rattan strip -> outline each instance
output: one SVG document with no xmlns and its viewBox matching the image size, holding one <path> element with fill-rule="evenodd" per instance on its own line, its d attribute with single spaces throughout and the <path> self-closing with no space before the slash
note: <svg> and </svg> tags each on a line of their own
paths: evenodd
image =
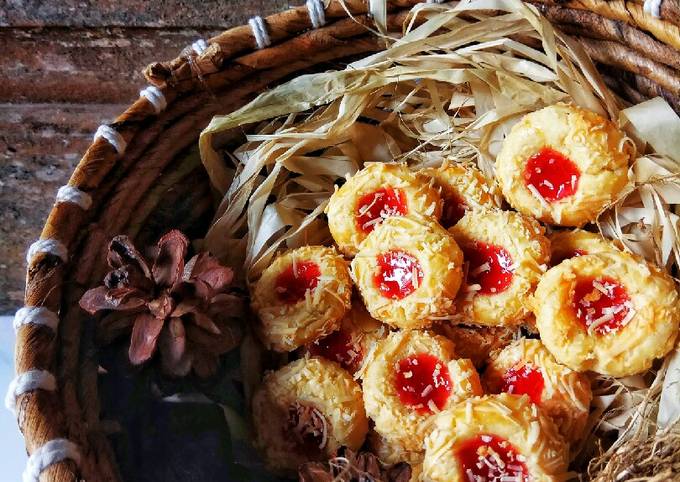
<svg viewBox="0 0 680 482">
<path fill-rule="evenodd" d="M 637 52 L 621 44 L 613 41 L 592 39 L 584 37 L 577 38 L 591 58 L 595 61 L 603 64 L 612 66 L 635 73 L 639 75 L 644 75 L 664 88 L 671 92 L 680 92 L 680 74 L 672 69 L 647 58 L 641 55 Z"/>
<path fill-rule="evenodd" d="M 626 100 L 633 103 L 639 103 L 647 99 L 640 91 L 635 89 L 628 85 L 626 85 L 610 73 L 602 72 L 601 75 L 606 85 L 614 92 Z"/>
<path fill-rule="evenodd" d="M 570 8 L 581 10 L 591 11 L 609 19 L 619 20 L 640 28 L 650 33 L 659 40 L 680 51 L 680 27 L 670 22 L 660 19 L 655 18 L 645 13 L 642 5 L 630 1 L 618 0 L 569 0 L 565 1 L 557 0 L 540 0 L 544 3 L 551 5 L 559 5 Z"/>
<path fill-rule="evenodd" d="M 673 93 L 666 90 L 646 77 L 635 74 L 624 72 L 622 79 L 625 79 L 624 83 L 630 86 L 635 86 L 636 89 L 644 94 L 648 98 L 652 98 L 658 96 L 662 97 L 667 100 L 669 104 L 673 105 L 676 111 L 680 114 L 680 92 L 675 92 Z"/>
<path fill-rule="evenodd" d="M 676 25 L 680 25 L 680 1 L 676 0 L 654 0 L 654 3 L 658 3 L 658 17 Z M 651 0 L 632 0 L 636 3 L 644 7 L 645 3 L 649 4 Z"/>
<path fill-rule="evenodd" d="M 613 20 L 588 11 L 538 3 L 539 9 L 543 15 L 565 32 L 581 36 L 616 41 L 635 50 L 642 55 L 652 60 L 680 70 L 680 52 L 620 20 Z"/>
<path fill-rule="evenodd" d="M 231 29 L 208 40 L 209 48 L 199 57 L 185 54 L 171 61 L 151 64 L 145 70 L 145 75 L 152 84 L 175 86 L 190 78 L 195 77 L 195 73 L 209 74 L 219 71 L 225 63 L 237 56 L 257 49 L 257 42 L 250 26 L 246 25 Z M 307 7 L 298 7 L 267 17 L 265 20 L 270 41 L 275 45 L 313 27 Z M 367 13 L 368 3 L 364 0 L 344 0 L 343 4 L 336 0 L 332 0 L 323 12 L 328 25 L 339 19 L 346 19 L 348 10 L 353 16 L 361 17 Z M 414 5 L 425 0 L 390 0 L 389 5 L 390 12 L 409 9 Z"/>
<path fill-rule="evenodd" d="M 680 94 L 673 94 L 667 91 L 652 81 L 645 77 L 605 65 L 598 65 L 598 69 L 602 72 L 603 77 L 608 86 L 614 91 L 620 94 L 633 103 L 639 103 L 651 98 L 659 96 L 663 98 L 680 114 Z"/>
</svg>

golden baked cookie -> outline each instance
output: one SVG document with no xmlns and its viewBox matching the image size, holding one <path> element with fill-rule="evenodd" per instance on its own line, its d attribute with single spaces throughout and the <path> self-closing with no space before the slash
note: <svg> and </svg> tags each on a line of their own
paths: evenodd
<svg viewBox="0 0 680 482">
<path fill-rule="evenodd" d="M 428 326 L 436 319 L 452 315 L 455 311 L 455 300 L 462 278 L 462 253 L 453 237 L 435 221 L 428 217 L 389 217 L 367 237 L 351 264 L 353 277 L 368 310 L 374 318 L 398 328 L 419 328 Z"/>
<path fill-rule="evenodd" d="M 436 185 L 441 191 L 443 206 L 440 222 L 446 228 L 453 226 L 461 219 L 468 210 L 483 207 L 490 208 L 501 207 L 501 199 L 500 192 L 493 180 L 488 178 L 474 165 L 470 163 L 453 163 L 445 162 L 440 168 L 428 168 L 420 171 L 425 175 L 434 179 Z"/>
<path fill-rule="evenodd" d="M 593 112 L 575 106 L 559 103 L 526 115 L 514 126 L 504 142 L 496 161 L 496 176 L 506 199 L 517 210 L 545 222 L 565 226 L 581 226 L 594 220 L 607 205 L 612 202 L 627 183 L 628 162 L 634 157 L 634 145 L 614 123 Z"/>
<path fill-rule="evenodd" d="M 441 213 L 441 203 L 440 196 L 431 179 L 419 174 L 411 172 L 405 163 L 366 163 L 364 168 L 354 175 L 331 196 L 326 210 L 330 232 L 341 251 L 348 256 L 355 255 L 361 243 L 384 219 L 394 216 L 416 215 L 431 216 L 438 219 Z"/>
<path fill-rule="evenodd" d="M 678 331 L 680 312 L 677 292 L 672 279 L 656 267 L 625 252 L 609 252 L 585 255 L 567 260 L 552 268 L 543 276 L 536 290 L 533 301 L 536 324 L 544 344 L 559 362 L 577 371 L 589 370 L 617 377 L 640 373 L 650 368 L 654 359 L 664 356 L 673 348 Z"/>
<path fill-rule="evenodd" d="M 368 423 L 363 405 L 361 388 L 348 372 L 336 364 L 321 358 L 304 358 L 293 362 L 274 372 L 268 373 L 253 396 L 252 407 L 256 446 L 262 453 L 269 468 L 277 473 L 293 475 L 301 463 L 316 460 L 328 460 L 340 446 L 346 446 L 355 452 L 362 445 L 368 430 Z"/>
<path fill-rule="evenodd" d="M 259 320 L 257 331 L 265 347 L 277 351 L 291 351 L 306 343 L 317 339 L 330 333 L 339 328 L 340 321 L 350 307 L 352 290 L 352 284 L 347 263 L 334 248 L 319 246 L 305 246 L 285 253 L 277 257 L 264 272 L 253 288 L 251 305 Z"/>
<path fill-rule="evenodd" d="M 354 300 L 352 307 L 342 320 L 340 328 L 326 336 L 307 344 L 304 351 L 312 356 L 320 356 L 340 364 L 344 368 L 353 374 L 360 369 L 366 356 L 374 345 L 381 339 L 385 337 L 389 331 L 388 327 L 372 318 L 365 308 L 360 300 Z"/>
<path fill-rule="evenodd" d="M 459 296 L 459 310 L 463 320 L 483 325 L 500 326 L 518 325 L 531 312 L 527 300 L 534 290 L 550 259 L 550 244 L 544 233 L 544 228 L 533 219 L 515 212 L 497 209 L 481 210 L 468 212 L 450 231 L 463 251 L 467 269 L 467 278 Z"/>
<path fill-rule="evenodd" d="M 566 259 L 601 252 L 616 252 L 620 251 L 615 241 L 609 240 L 598 234 L 579 229 L 553 232 L 549 237 L 551 244 L 551 266 L 555 266 Z"/>
<path fill-rule="evenodd" d="M 526 396 L 520 397 L 502 394 L 466 400 L 434 417 L 432 431 L 425 439 L 425 455 L 421 480 L 428 482 L 511 481 L 555 482 L 563 480 L 567 468 L 568 448 L 553 422 L 538 409 Z"/>
<path fill-rule="evenodd" d="M 367 415 L 374 421 L 376 431 L 386 440 L 397 445 L 407 451 L 421 451 L 423 440 L 428 428 L 428 422 L 434 414 L 472 396 L 481 395 L 481 383 L 472 362 L 466 359 L 455 359 L 454 344 L 446 338 L 423 331 L 412 330 L 392 333 L 378 344 L 366 362 L 363 378 L 364 400 Z"/>
<path fill-rule="evenodd" d="M 449 323 L 449 321 L 445 321 L 433 325 L 432 331 L 436 333 L 444 336 L 452 340 L 456 347 L 456 352 L 459 357 L 470 359 L 478 370 L 484 367 L 491 352 L 499 350 L 503 348 L 512 342 L 517 332 L 517 328 L 485 326 L 475 326 Z"/>
<path fill-rule="evenodd" d="M 516 395 L 528 395 L 532 402 L 536 403 L 555 423 L 567 442 L 572 443 L 581 439 L 587 422 L 592 394 L 588 377 L 557 362 L 552 355 L 543 345 L 540 340 L 522 338 L 493 354 L 483 376 L 483 381 L 488 393 L 499 393 L 504 392 Z"/>
</svg>

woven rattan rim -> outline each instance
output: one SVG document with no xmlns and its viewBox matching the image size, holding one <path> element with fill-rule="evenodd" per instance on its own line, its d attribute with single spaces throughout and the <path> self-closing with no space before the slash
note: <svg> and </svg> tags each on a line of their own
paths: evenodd
<svg viewBox="0 0 680 482">
<path fill-rule="evenodd" d="M 62 260 L 55 246 L 41 246 L 50 252 L 37 252 L 29 259 L 25 299 L 26 307 L 42 307 L 60 316 L 57 333 L 45 324 L 28 323 L 17 326 L 16 371 L 20 374 L 32 369 L 47 370 L 57 377 L 57 391 L 33 390 L 17 396 L 17 417 L 30 455 L 53 439 L 67 438 L 80 448 L 80 464 L 68 458 L 45 469 L 40 481 L 111 480 L 120 479 L 106 435 L 106 424 L 99 420 L 96 365 L 89 364 L 81 343 L 91 332 L 86 316 L 77 308 L 77 301 L 85 288 L 97 283 L 103 274 L 96 261 L 112 234 L 136 229 L 128 223 L 133 218 L 140 224 L 153 207 L 148 196 L 159 184 L 181 184 L 200 168 L 173 165 L 174 157 L 194 141 L 213 115 L 237 109 L 263 89 L 296 72 L 339 59 L 383 49 L 382 42 L 363 28 L 372 24 L 365 0 L 332 0 L 325 10 L 326 25 L 314 30 L 307 8 L 301 6 L 264 19 L 271 46 L 260 50 L 250 26 L 235 27 L 209 40 L 204 51 L 200 44 L 188 48 L 171 62 L 151 64 L 144 72 L 153 88 L 116 119 L 107 135 L 96 138 L 76 168 L 68 184 L 72 186 L 52 208 L 40 240 L 57 240 L 68 253 Z M 538 5 L 549 19 L 580 39 L 595 60 L 611 69 L 607 78 L 633 100 L 663 94 L 676 109 L 680 109 L 680 27 L 680 3 L 676 0 L 661 0 L 658 19 L 644 13 L 643 4 L 633 1 L 573 0 L 557 4 L 549 0 Z M 390 29 L 399 29 L 411 6 L 423 0 L 390 0 L 388 22 Z M 210 191 L 207 183 L 195 194 L 197 215 L 210 209 Z M 629 72 L 626 83 L 617 74 L 620 70 Z"/>
</svg>

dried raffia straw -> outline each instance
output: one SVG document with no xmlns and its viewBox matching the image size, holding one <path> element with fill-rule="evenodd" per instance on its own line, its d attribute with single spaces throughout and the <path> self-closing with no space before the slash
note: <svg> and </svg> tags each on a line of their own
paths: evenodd
<svg viewBox="0 0 680 482">
<path fill-rule="evenodd" d="M 621 112 L 621 120 L 626 123 L 630 135 L 635 138 L 640 149 L 651 150 L 656 153 L 638 157 L 629 170 L 630 184 L 613 206 L 602 215 L 598 225 L 605 236 L 620 240 L 628 249 L 669 270 L 680 265 L 680 243 L 677 207 L 680 202 L 680 119 L 662 99 L 656 98 L 625 110 Z"/>
<path fill-rule="evenodd" d="M 523 114 L 557 102 L 571 102 L 616 120 L 628 133 L 640 154 L 629 170 L 629 183 L 619 199 L 603 212 L 596 223 L 604 235 L 621 241 L 626 248 L 672 272 L 680 263 L 677 207 L 680 203 L 680 119 L 660 97 L 622 111 L 581 46 L 554 29 L 535 7 L 516 0 L 474 0 L 444 5 L 418 4 L 411 12 L 400 38 L 391 32 L 382 36 L 391 46 L 341 70 L 300 76 L 263 94 L 236 112 L 215 118 L 200 136 L 201 157 L 213 184 L 225 197 L 205 240 L 206 248 L 229 263 L 245 265 L 249 281 L 256 279 L 279 249 L 330 241 L 323 211 L 337 181 L 359 169 L 364 161 L 406 160 L 413 169 L 442 163 L 442 159 L 476 162 L 487 175 L 494 176 L 494 159 L 507 132 Z M 657 412 L 680 413 L 679 397 L 662 397 L 662 387 L 674 386 L 680 379 L 680 370 L 667 370 L 668 361 L 640 376 L 617 379 L 601 376 L 594 380 L 594 398 L 588 436 L 573 451 L 574 465 L 584 469 L 591 458 L 602 452 L 601 436 L 608 434 L 608 449 L 600 455 L 615 463 L 614 455 L 655 434 Z M 233 166 L 226 165 L 217 138 L 235 129 L 247 130 L 246 142 L 229 155 Z M 599 458 L 591 465 L 591 473 L 614 468 Z M 664 432 L 660 444 L 672 439 Z"/>
<path fill-rule="evenodd" d="M 680 431 L 678 426 L 662 431 L 654 438 L 631 439 L 611 453 L 606 453 L 592 460 L 588 473 L 590 481 L 597 482 L 625 481 L 632 482 L 662 482 L 677 480 L 677 476 L 680 472 Z"/>
</svg>

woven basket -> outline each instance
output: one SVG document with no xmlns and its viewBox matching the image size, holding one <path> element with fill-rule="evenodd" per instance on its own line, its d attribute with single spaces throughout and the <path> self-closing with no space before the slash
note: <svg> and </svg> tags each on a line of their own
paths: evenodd
<svg viewBox="0 0 680 482">
<path fill-rule="evenodd" d="M 164 230 L 179 228 L 193 238 L 204 236 L 215 207 L 207 175 L 196 156 L 187 156 L 187 151 L 196 145 L 199 134 L 214 115 L 228 113 L 245 104 L 264 89 L 304 72 L 338 68 L 346 61 L 382 49 L 384 44 L 364 27 L 373 25 L 364 0 L 331 1 L 321 16 L 302 6 L 225 32 L 205 42 L 197 41 L 173 61 L 151 64 L 144 72 L 151 86 L 111 125 L 101 127 L 65 188 L 61 189 L 39 240 L 29 250 L 25 305 L 17 317 L 16 371 L 23 383 L 9 396 L 16 399 L 17 418 L 31 458 L 26 480 L 61 481 L 84 480 L 118 480 L 122 478 L 107 433 L 116 428 L 100 419 L 100 395 L 92 319 L 77 306 L 80 297 L 87 288 L 98 285 L 106 269 L 102 255 L 111 236 L 128 233 L 139 246 L 151 244 Z M 661 95 L 680 113 L 680 3 L 676 0 L 651 1 L 549 0 L 534 3 L 550 21 L 581 41 L 602 72 L 610 87 L 624 99 L 634 103 Z M 391 0 L 386 25 L 398 32 L 410 8 L 419 0 Z M 164 460 L 139 460 L 139 464 L 163 464 Z M 176 480 L 195 480 L 188 472 Z"/>
</svg>

